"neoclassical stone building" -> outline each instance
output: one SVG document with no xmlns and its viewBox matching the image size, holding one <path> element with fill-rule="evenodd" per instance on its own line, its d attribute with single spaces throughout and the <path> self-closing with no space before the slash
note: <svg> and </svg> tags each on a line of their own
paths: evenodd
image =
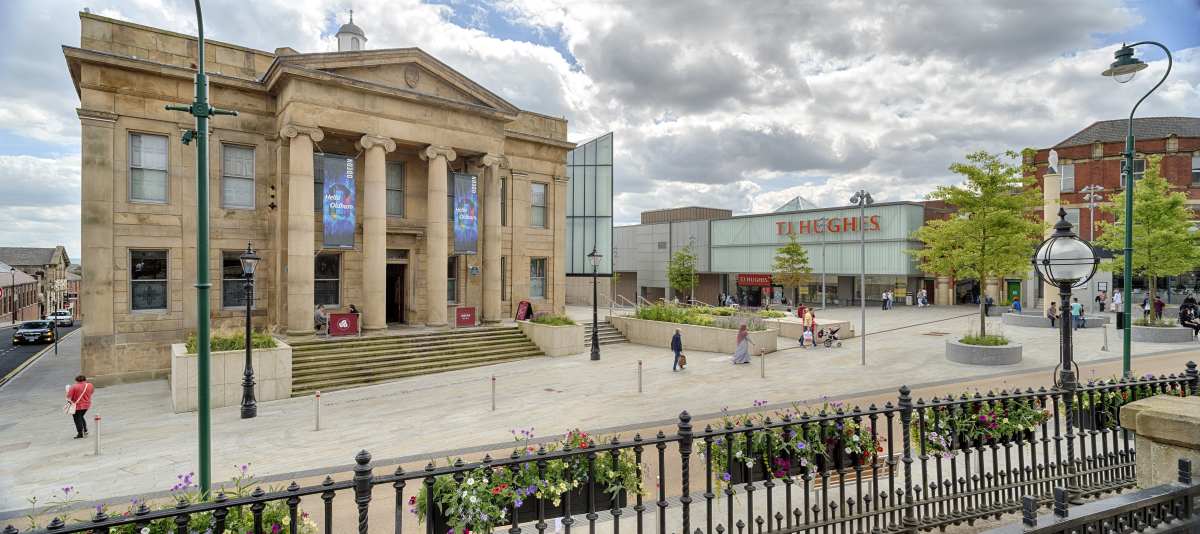
<svg viewBox="0 0 1200 534">
<path fill-rule="evenodd" d="M 239 111 L 237 117 L 219 116 L 211 121 L 209 164 L 211 247 L 209 268 L 214 330 L 241 327 L 245 303 L 237 257 L 250 241 L 263 259 L 256 276 L 254 325 L 289 335 L 311 335 L 316 303 L 341 310 L 354 303 L 363 313 L 364 329 L 382 329 L 390 325 L 448 325 L 456 306 L 474 306 L 485 323 L 511 317 L 517 301 L 530 300 L 535 310 L 562 312 L 565 295 L 565 217 L 567 121 L 521 110 L 418 48 L 366 50 L 364 32 L 351 22 L 339 30 L 339 52 L 305 53 L 282 47 L 271 53 L 211 40 L 206 47 L 212 106 Z M 198 42 L 190 36 L 81 12 L 81 45 L 62 47 L 81 103 L 78 112 L 82 124 L 83 372 L 105 383 L 163 377 L 169 372 L 168 343 L 179 341 L 195 329 L 196 207 L 194 144 L 184 145 L 181 138 L 193 125 L 190 115 L 163 110 L 165 105 L 191 103 Z M 341 248 L 327 248 L 321 210 L 322 184 L 330 169 L 349 177 L 355 192 L 352 242 Z M 475 175 L 478 186 L 478 254 L 453 255 L 452 173 Z"/>
</svg>

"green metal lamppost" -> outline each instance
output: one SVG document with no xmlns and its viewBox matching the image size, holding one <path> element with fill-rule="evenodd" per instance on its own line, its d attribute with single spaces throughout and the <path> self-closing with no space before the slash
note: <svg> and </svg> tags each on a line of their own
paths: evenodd
<svg viewBox="0 0 1200 534">
<path fill-rule="evenodd" d="M 166 110 L 187 112 L 195 117 L 195 129 L 184 133 L 181 140 L 185 145 L 196 139 L 197 237 L 196 246 L 197 254 L 196 269 L 197 309 L 197 368 L 199 465 L 198 470 L 201 495 L 206 498 L 210 495 L 211 477 L 210 352 L 209 274 L 208 153 L 208 117 L 216 115 L 237 115 L 236 111 L 213 108 L 208 103 L 208 84 L 205 72 L 205 43 L 202 11 L 200 0 L 194 0 L 198 30 L 198 59 L 195 80 L 195 96 L 192 105 L 171 104 L 166 106 Z"/>
<path fill-rule="evenodd" d="M 1170 73 L 1173 61 L 1170 51 L 1166 46 L 1154 41 L 1142 41 L 1124 46 L 1114 53 L 1115 61 L 1101 74 L 1112 78 L 1119 83 L 1125 83 L 1132 80 L 1137 72 L 1144 69 L 1149 65 L 1134 57 L 1133 47 L 1144 45 L 1153 45 L 1162 49 L 1166 54 L 1168 61 L 1167 69 L 1162 78 L 1143 96 L 1136 102 L 1129 115 L 1123 167 L 1125 189 L 1123 271 L 1123 344 L 1122 358 L 1123 374 L 1124 378 L 1131 378 L 1131 323 L 1132 301 L 1133 203 L 1134 182 L 1133 177 L 1135 142 L 1133 130 L 1133 118 L 1138 106 L 1166 80 Z"/>
</svg>

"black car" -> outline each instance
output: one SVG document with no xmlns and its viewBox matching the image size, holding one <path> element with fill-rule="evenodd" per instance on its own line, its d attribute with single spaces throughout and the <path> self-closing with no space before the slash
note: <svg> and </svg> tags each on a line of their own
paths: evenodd
<svg viewBox="0 0 1200 534">
<path fill-rule="evenodd" d="M 50 343 L 54 341 L 54 327 L 52 321 L 47 320 L 25 321 L 14 331 L 12 341 L 13 345 L 28 343 Z"/>
</svg>

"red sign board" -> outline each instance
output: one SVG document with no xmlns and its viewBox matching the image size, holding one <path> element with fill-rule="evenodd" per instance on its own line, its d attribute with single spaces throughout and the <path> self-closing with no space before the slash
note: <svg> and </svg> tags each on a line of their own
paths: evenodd
<svg viewBox="0 0 1200 534">
<path fill-rule="evenodd" d="M 770 274 L 737 274 L 737 285 L 740 286 L 750 287 L 754 286 L 763 287 L 770 287 L 772 284 L 772 279 Z"/>
<path fill-rule="evenodd" d="M 358 314 L 333 312 L 328 314 L 328 334 L 331 336 L 336 336 L 355 335 L 359 333 L 359 318 Z"/>
<path fill-rule="evenodd" d="M 475 326 L 476 322 L 476 307 L 457 307 L 455 316 L 456 318 L 456 326 L 463 327 Z"/>
<path fill-rule="evenodd" d="M 517 320 L 523 320 L 528 319 L 531 314 L 531 306 L 530 302 L 526 300 L 519 301 L 515 318 Z"/>
</svg>

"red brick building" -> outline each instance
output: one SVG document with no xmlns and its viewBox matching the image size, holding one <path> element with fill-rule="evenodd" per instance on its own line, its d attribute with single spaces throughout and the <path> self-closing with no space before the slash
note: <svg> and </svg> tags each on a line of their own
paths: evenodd
<svg viewBox="0 0 1200 534">
<path fill-rule="evenodd" d="M 1044 188 L 1050 150 L 1054 150 L 1059 157 L 1060 201 L 1080 236 L 1086 239 L 1091 237 L 1092 220 L 1089 214 L 1089 205 L 1081 189 L 1094 184 L 1105 188 L 1098 194 L 1104 199 L 1096 203 L 1095 215 L 1097 221 L 1114 219 L 1101 213 L 1099 206 L 1107 203 L 1113 194 L 1124 190 L 1121 169 L 1127 131 L 1127 120 L 1120 119 L 1096 122 L 1052 147 L 1039 149 L 1035 154 L 1036 174 L 1039 182 Z M 1135 153 L 1134 180 L 1140 179 L 1145 170 L 1147 155 L 1162 155 L 1161 173 L 1174 188 L 1187 193 L 1189 206 L 1200 220 L 1200 117 L 1149 117 L 1134 119 Z M 1180 277 L 1171 287 L 1177 289 L 1183 286 L 1192 291 L 1200 291 L 1200 279 L 1193 275 Z M 1135 280 L 1135 290 L 1143 285 L 1143 281 Z"/>
</svg>

